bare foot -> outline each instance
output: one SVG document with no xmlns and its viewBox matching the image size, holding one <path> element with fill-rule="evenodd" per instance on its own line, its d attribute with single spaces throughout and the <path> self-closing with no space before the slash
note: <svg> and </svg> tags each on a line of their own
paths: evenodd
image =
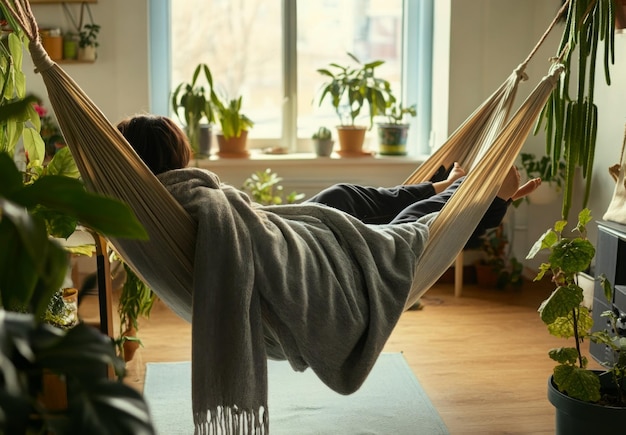
<svg viewBox="0 0 626 435">
<path fill-rule="evenodd" d="M 447 181 L 451 184 L 453 182 L 459 178 L 466 175 L 466 171 L 462 168 L 458 162 L 454 162 L 453 168 L 452 169 L 446 180 Z"/>
<path fill-rule="evenodd" d="M 441 181 L 433 183 L 433 187 L 436 194 L 443 192 L 446 189 L 455 181 L 461 177 L 466 175 L 465 170 L 456 162 L 455 162 L 446 180 Z"/>
<path fill-rule="evenodd" d="M 519 188 L 511 198 L 514 202 L 515 201 L 524 197 L 531 193 L 538 188 L 541 183 L 541 178 L 536 178 L 530 180 L 523 185 L 519 187 Z"/>
</svg>

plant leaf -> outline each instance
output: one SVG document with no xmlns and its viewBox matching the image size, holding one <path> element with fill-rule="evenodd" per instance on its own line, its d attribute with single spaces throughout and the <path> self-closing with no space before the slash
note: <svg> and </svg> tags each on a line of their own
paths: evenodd
<svg viewBox="0 0 626 435">
<path fill-rule="evenodd" d="M 554 368 L 553 379 L 559 390 L 574 398 L 588 402 L 596 402 L 600 400 L 600 382 L 598 377 L 594 372 L 574 366 L 568 365 L 559 365 Z"/>
<path fill-rule="evenodd" d="M 568 316 L 572 310 L 578 307 L 583 302 L 583 293 L 581 288 L 575 285 L 568 286 L 560 286 L 554 290 L 550 297 L 543 302 L 539 309 L 542 321 L 546 324 L 549 325 L 556 321 L 557 318 Z"/>
</svg>

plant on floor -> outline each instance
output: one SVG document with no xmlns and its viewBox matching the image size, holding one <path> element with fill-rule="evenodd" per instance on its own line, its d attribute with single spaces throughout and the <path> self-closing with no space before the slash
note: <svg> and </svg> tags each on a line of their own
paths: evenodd
<svg viewBox="0 0 626 435">
<path fill-rule="evenodd" d="M 257 171 L 244 181 L 243 189 L 251 194 L 253 200 L 263 205 L 277 205 L 285 203 L 290 204 L 294 203 L 302 199 L 305 196 L 296 192 L 292 192 L 285 197 L 283 191 L 283 186 L 279 184 L 283 179 L 274 172 L 268 168 L 264 171 Z"/>
<path fill-rule="evenodd" d="M 509 241 L 504 231 L 503 224 L 497 227 L 487 230 L 482 239 L 483 242 L 479 249 L 484 253 L 484 258 L 480 260 L 481 264 L 487 266 L 490 272 L 495 278 L 495 286 L 500 289 L 503 289 L 510 285 L 517 287 L 521 286 L 523 282 L 522 277 L 523 265 L 514 257 L 509 257 L 507 250 Z"/>
<path fill-rule="evenodd" d="M 126 277 L 120 295 L 118 306 L 118 312 L 120 320 L 120 336 L 116 339 L 119 355 L 127 361 L 131 360 L 137 348 L 141 345 L 141 341 L 136 334 L 139 329 L 139 325 L 138 321 L 140 317 L 149 317 L 151 311 L 156 298 L 154 293 L 134 272 L 127 264 L 123 262 L 118 263 L 123 267 Z"/>
<path fill-rule="evenodd" d="M 549 274 L 557 289 L 541 304 L 539 310 L 542 321 L 548 326 L 548 332 L 558 338 L 573 339 L 573 347 L 563 347 L 549 350 L 549 355 L 556 363 L 552 378 L 554 383 L 560 391 L 575 399 L 611 406 L 626 407 L 626 337 L 612 336 L 606 331 L 592 332 L 593 319 L 589 310 L 583 302 L 583 290 L 578 284 L 577 277 L 579 273 L 587 270 L 595 254 L 595 248 L 586 236 L 586 226 L 591 220 L 591 212 L 585 208 L 578 214 L 578 224 L 573 230 L 578 236 L 571 238 L 563 237 L 563 232 L 567 224 L 564 220 L 557 221 L 553 228 L 546 231 L 534 245 L 526 258 L 532 258 L 540 251 L 546 249 L 549 253 L 548 262 L 541 265 L 536 281 Z M 588 361 L 581 349 L 584 342 L 589 340 L 604 344 L 616 354 L 613 363 L 605 362 L 606 372 L 600 372 L 588 369 Z M 616 313 L 610 310 L 601 314 L 608 319 L 614 331 L 618 331 L 617 323 L 621 321 Z M 613 301 L 613 287 L 605 278 L 601 277 L 603 288 L 608 301 Z M 603 378 L 608 378 L 613 388 L 601 388 Z"/>
<path fill-rule="evenodd" d="M 4 433 L 53 433 L 64 434 L 87 433 L 154 433 L 146 403 L 137 391 L 122 382 L 124 364 L 116 355 L 112 340 L 93 328 L 81 323 L 67 330 L 56 328 L 43 321 L 48 307 L 63 283 L 69 263 L 67 252 L 56 240 L 50 238 L 46 223 L 55 222 L 51 217 L 67 217 L 69 221 L 78 221 L 100 233 L 117 237 L 146 238 L 145 232 L 127 206 L 115 200 L 87 193 L 80 181 L 63 176 L 51 175 L 41 177 L 24 186 L 23 176 L 8 153 L 0 154 L 0 303 L 0 369 L 3 374 L 0 381 L 0 430 Z M 27 100 L 0 104 L 0 121 L 17 123 L 33 105 Z M 43 401 L 47 397 L 46 380 L 50 373 L 63 380 L 67 406 L 59 406 L 58 401 Z M 107 379 L 107 367 L 112 367 L 118 377 L 117 381 Z"/>
</svg>

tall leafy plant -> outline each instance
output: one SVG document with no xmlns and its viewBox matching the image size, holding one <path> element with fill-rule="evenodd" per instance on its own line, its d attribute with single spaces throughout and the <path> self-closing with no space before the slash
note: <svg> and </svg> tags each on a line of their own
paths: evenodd
<svg viewBox="0 0 626 435">
<path fill-rule="evenodd" d="M 609 334 L 606 330 L 592 332 L 593 318 L 589 309 L 584 303 L 583 289 L 578 285 L 578 274 L 587 270 L 595 254 L 595 248 L 586 236 L 586 226 L 591 220 L 591 212 L 584 208 L 578 215 L 578 222 L 572 232 L 577 234 L 573 237 L 564 237 L 563 232 L 568 224 L 566 220 L 557 221 L 553 227 L 544 233 L 531 249 L 527 258 L 532 258 L 539 252 L 546 249 L 549 253 L 548 262 L 542 264 L 535 280 L 540 280 L 545 276 L 550 276 L 556 288 L 539 308 L 540 317 L 547 326 L 549 333 L 556 337 L 573 340 L 572 346 L 554 348 L 549 351 L 550 358 L 556 362 L 553 372 L 553 380 L 559 390 L 574 398 L 588 402 L 596 402 L 612 406 L 626 406 L 626 338 Z M 582 350 L 583 343 L 589 340 L 606 345 L 616 357 L 613 362 L 608 361 L 602 362 L 607 368 L 606 372 L 597 372 L 588 368 L 588 360 Z M 608 319 L 613 331 L 618 331 L 619 313 L 609 310 L 601 314 Z M 614 289 L 606 277 L 599 277 L 608 302 L 612 303 Z M 602 377 L 609 377 L 608 388 L 603 388 Z"/>
<path fill-rule="evenodd" d="M 572 201 L 576 168 L 581 168 L 582 175 L 586 180 L 583 202 L 585 208 L 589 199 L 597 133 L 598 109 L 594 101 L 594 91 L 596 80 L 596 63 L 602 61 L 604 68 L 604 79 L 609 86 L 611 82 L 609 66 L 614 63 L 615 10 L 617 0 L 569 0 L 565 25 L 557 53 L 557 59 L 565 64 L 566 70 L 544 107 L 535 131 L 536 134 L 544 125 L 546 137 L 546 154 L 552 157 L 554 175 L 557 171 L 559 160 L 564 159 L 567 166 L 562 212 L 562 218 L 567 219 Z M 571 72 L 577 70 L 577 83 L 571 83 Z M 605 42 L 602 49 L 599 42 Z"/>
<path fill-rule="evenodd" d="M 391 91 L 390 83 L 386 80 L 376 76 L 377 68 L 382 65 L 385 61 L 377 60 L 363 64 L 354 54 L 347 53 L 351 60 L 356 63 L 356 67 L 349 65 L 342 65 L 331 62 L 327 68 L 318 69 L 317 72 L 329 80 L 322 85 L 319 97 L 319 105 L 328 97 L 342 125 L 355 125 L 356 118 L 360 115 L 362 109 L 366 104 L 369 109 L 369 127 L 373 127 L 374 117 L 386 114 L 388 109 L 396 100 Z"/>
<path fill-rule="evenodd" d="M 194 71 L 190 82 L 181 82 L 173 91 L 171 97 L 171 103 L 172 109 L 179 120 L 185 124 L 186 128 L 186 132 L 193 150 L 198 153 L 199 149 L 200 125 L 203 119 L 210 124 L 214 122 L 215 118 L 211 101 L 211 96 L 213 84 L 213 79 L 209 67 L 203 63 L 197 65 Z M 203 73 L 205 84 L 201 85 L 198 81 Z"/>
</svg>

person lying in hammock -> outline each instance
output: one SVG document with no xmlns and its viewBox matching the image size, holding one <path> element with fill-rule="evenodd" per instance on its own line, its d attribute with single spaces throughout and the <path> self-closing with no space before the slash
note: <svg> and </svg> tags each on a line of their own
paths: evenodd
<svg viewBox="0 0 626 435">
<path fill-rule="evenodd" d="M 301 204 L 266 206 L 252 203 L 246 194 L 224 183 L 213 172 L 188 166 L 192 151 L 183 131 L 169 118 L 150 115 L 138 115 L 122 121 L 116 126 L 147 166 L 193 219 L 197 227 L 193 267 L 191 317 L 194 420 L 197 428 L 219 427 L 225 419 L 235 419 L 241 424 L 266 427 L 267 395 L 267 358 L 286 360 L 296 372 L 311 368 L 321 381 L 338 393 L 350 394 L 360 387 L 372 368 L 410 298 L 415 269 L 428 238 L 428 226 L 463 178 L 464 170 L 456 164 L 444 179 L 419 185 L 380 189 L 344 184 L 333 186 Z M 534 180 L 519 188 L 519 174 L 513 168 L 499 192 L 485 225 L 498 225 L 511 200 L 529 193 L 540 181 Z M 448 266 L 452 259 L 445 251 L 441 258 Z"/>
<path fill-rule="evenodd" d="M 396 186 L 391 188 L 365 186 L 346 183 L 335 184 L 310 198 L 306 202 L 323 204 L 349 214 L 366 224 L 392 224 L 414 222 L 431 213 L 440 211 L 462 182 L 466 174 L 464 170 L 458 163 L 454 164 L 443 177 L 435 175 L 432 181 L 411 185 Z M 164 172 L 187 167 L 193 155 L 185 134 L 170 118 L 148 115 L 138 115 L 120 122 L 117 127 L 153 173 L 158 175 Z M 482 236 L 488 229 L 500 226 L 510 203 L 527 195 L 538 187 L 541 182 L 540 178 L 532 179 L 520 187 L 520 174 L 513 165 L 496 197 L 466 244 L 466 248 L 476 248 L 480 246 Z M 446 171 L 442 166 L 440 173 Z"/>
</svg>

